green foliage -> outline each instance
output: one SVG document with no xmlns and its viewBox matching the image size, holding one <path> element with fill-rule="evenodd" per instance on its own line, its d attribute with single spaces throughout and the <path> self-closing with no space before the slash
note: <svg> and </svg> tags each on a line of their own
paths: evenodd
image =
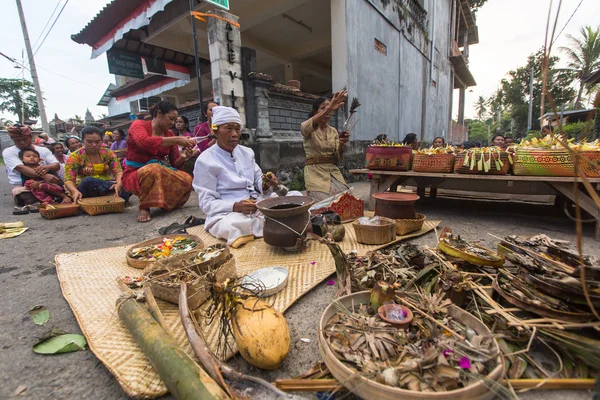
<svg viewBox="0 0 600 400">
<path fill-rule="evenodd" d="M 39 116 L 39 112 L 36 98 L 34 85 L 29 81 L 18 79 L 14 79 L 0 78 L 0 111 L 10 113 L 16 116 L 18 121 L 22 123 L 21 118 L 23 112 L 25 120 L 35 118 Z"/>
<path fill-rule="evenodd" d="M 595 122 L 596 121 L 592 120 L 588 122 L 582 121 L 576 122 L 563 125 L 563 131 L 566 136 L 570 138 L 575 138 L 581 140 L 585 138 L 589 139 L 593 137 L 593 127 L 595 126 Z M 555 133 L 559 133 L 559 127 L 555 127 Z"/>
<path fill-rule="evenodd" d="M 542 137 L 542 132 L 540 131 L 532 130 L 528 132 L 529 133 L 525 136 L 524 140 L 530 140 L 534 138 L 538 138 L 538 139 Z"/>
<path fill-rule="evenodd" d="M 479 97 L 474 106 L 475 106 L 475 110 L 477 114 L 479 120 L 481 121 L 486 114 L 487 112 L 487 106 L 488 102 L 487 101 L 483 96 L 479 96 Z"/>
<path fill-rule="evenodd" d="M 488 143 L 488 124 L 482 121 L 474 120 L 465 120 L 465 122 L 469 131 L 468 140 L 481 142 L 484 145 Z"/>
<path fill-rule="evenodd" d="M 471 7 L 473 12 L 475 12 L 484 5 L 487 1 L 488 0 L 472 0 L 470 1 Z"/>
<path fill-rule="evenodd" d="M 540 130 L 539 122 L 542 92 L 542 64 L 544 53 L 540 49 L 538 52 L 529 56 L 526 65 L 508 72 L 508 78 L 502 79 L 500 92 L 495 95 L 501 98 L 501 103 L 509 114 L 512 124 L 512 132 L 519 137 L 526 135 L 528 117 L 530 82 L 531 71 L 534 70 L 533 97 L 533 108 L 532 129 Z M 559 57 L 550 57 L 547 86 L 556 104 L 568 103 L 574 97 L 575 93 L 571 86 L 575 76 L 573 72 L 569 70 L 555 68 L 559 60 Z"/>
<path fill-rule="evenodd" d="M 295 169 L 296 174 L 295 174 L 293 179 L 288 186 L 289 191 L 299 191 L 301 192 L 306 190 L 304 178 L 304 174 L 303 169 Z"/>
<path fill-rule="evenodd" d="M 586 77 L 594 73 L 600 66 L 600 25 L 595 30 L 590 26 L 585 26 L 580 28 L 580 34 L 581 38 L 577 38 L 571 35 L 567 35 L 570 43 L 568 47 L 561 47 L 560 50 L 566 54 L 568 62 L 567 65 L 568 69 L 572 71 L 579 81 L 579 88 L 575 102 L 576 109 L 582 109 L 581 103 L 582 93 L 586 88 L 586 94 L 590 94 L 595 85 L 586 85 L 581 81 L 582 77 Z"/>
</svg>

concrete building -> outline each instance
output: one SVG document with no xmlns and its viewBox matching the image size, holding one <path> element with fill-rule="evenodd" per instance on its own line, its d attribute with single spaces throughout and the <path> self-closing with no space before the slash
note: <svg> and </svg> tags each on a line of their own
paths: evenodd
<svg viewBox="0 0 600 400">
<path fill-rule="evenodd" d="M 299 126 L 306 117 L 315 98 L 346 88 L 350 97 L 358 97 L 362 105 L 357 115 L 358 123 L 352 132 L 352 142 L 347 152 L 349 165 L 363 165 L 365 146 L 379 134 L 386 133 L 392 140 L 399 141 L 408 133 L 414 132 L 425 142 L 431 142 L 435 136 L 449 137 L 451 131 L 452 99 L 456 88 L 460 96 L 459 125 L 464 121 L 464 94 L 467 87 L 476 84 L 468 68 L 468 46 L 478 42 L 477 26 L 468 0 L 232 0 L 227 13 L 210 2 L 196 0 L 194 10 L 203 13 L 213 12 L 222 19 L 201 15 L 206 22 L 196 20 L 200 74 L 204 99 L 215 98 L 225 105 L 235 104 L 245 115 L 247 143 L 254 146 L 262 168 L 273 169 L 283 166 L 300 166 L 304 162 Z M 71 39 L 92 47 L 92 59 L 108 51 L 108 66 L 131 56 L 133 70 L 117 76 L 99 103 L 108 106 L 109 114 L 125 123 L 128 115 L 138 114 L 163 97 L 177 104 L 193 125 L 199 121 L 198 85 L 195 66 L 189 0 L 114 0 Z M 347 111 L 342 110 L 333 122 L 342 124 Z M 292 80 L 299 81 L 300 89 L 286 84 Z M 460 128 L 451 140 L 462 141 Z"/>
</svg>

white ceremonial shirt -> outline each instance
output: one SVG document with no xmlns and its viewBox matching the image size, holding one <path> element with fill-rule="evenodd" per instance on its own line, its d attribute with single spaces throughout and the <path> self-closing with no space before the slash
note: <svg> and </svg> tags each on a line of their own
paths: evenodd
<svg viewBox="0 0 600 400">
<path fill-rule="evenodd" d="M 234 203 L 250 198 L 257 199 L 262 196 L 262 171 L 255 161 L 255 156 L 253 150 L 245 146 L 237 145 L 231 154 L 215 144 L 200 154 L 196 161 L 194 170 L 193 187 L 198 195 L 200 208 L 207 216 L 205 227 L 209 228 L 228 214 L 232 212 Z"/>
<path fill-rule="evenodd" d="M 2 153 L 5 165 L 6 165 L 6 171 L 8 175 L 9 183 L 14 186 L 22 186 L 22 178 L 20 172 L 15 169 L 18 165 L 23 165 L 22 161 L 20 160 L 18 156 L 20 149 L 15 146 L 13 146 L 5 149 Z M 49 149 L 45 148 L 46 147 L 32 146 L 37 150 L 40 155 L 40 165 L 48 165 L 58 163 L 58 161 Z"/>
</svg>

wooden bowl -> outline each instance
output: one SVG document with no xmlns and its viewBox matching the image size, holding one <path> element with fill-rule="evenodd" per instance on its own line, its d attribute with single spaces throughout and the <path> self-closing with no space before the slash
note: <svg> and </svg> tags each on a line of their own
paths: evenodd
<svg viewBox="0 0 600 400">
<path fill-rule="evenodd" d="M 125 208 L 125 200 L 119 197 L 113 195 L 104 196 L 85 198 L 79 201 L 79 205 L 80 205 L 84 212 L 91 216 L 104 214 L 111 213 L 120 213 L 124 212 Z"/>
<path fill-rule="evenodd" d="M 495 395 L 489 388 L 489 383 L 480 381 L 466 387 L 445 392 L 436 392 L 430 393 L 413 391 L 390 386 L 368 379 L 353 369 L 344 364 L 336 358 L 329 346 L 323 332 L 328 322 L 339 310 L 333 302 L 325 310 L 319 323 L 318 335 L 319 349 L 325 363 L 333 376 L 353 393 L 365 399 L 390 400 L 404 399 L 411 400 L 421 400 L 425 399 L 438 400 L 444 399 L 463 400 L 493 399 Z M 473 316 L 456 306 L 452 305 L 449 308 L 449 315 L 467 326 L 478 334 L 492 336 L 490 330 L 480 321 Z M 363 291 L 335 299 L 348 308 L 362 304 L 369 304 L 370 291 Z M 495 349 L 497 353 L 497 365 L 487 374 L 487 379 L 500 383 L 504 369 L 503 355 L 495 341 Z"/>
<path fill-rule="evenodd" d="M 152 261 L 136 259 L 132 255 L 133 249 L 162 243 L 164 238 L 173 239 L 179 237 L 192 239 L 198 243 L 196 247 L 190 251 L 203 247 L 203 243 L 200 237 L 195 235 L 183 234 L 175 234 L 171 235 L 166 235 L 156 238 L 144 241 L 136 244 L 132 246 L 127 250 L 126 257 L 127 264 L 131 267 L 139 269 L 143 269 L 150 265 L 158 260 L 150 260 Z M 188 254 L 187 253 L 180 253 L 182 254 Z"/>
</svg>

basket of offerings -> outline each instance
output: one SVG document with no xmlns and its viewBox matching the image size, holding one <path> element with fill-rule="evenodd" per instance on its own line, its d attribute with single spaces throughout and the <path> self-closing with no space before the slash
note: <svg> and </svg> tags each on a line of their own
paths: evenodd
<svg viewBox="0 0 600 400">
<path fill-rule="evenodd" d="M 156 261 L 169 257 L 189 252 L 199 246 L 203 248 L 203 242 L 198 236 L 186 234 L 174 234 L 172 235 L 167 235 L 145 241 L 132 246 L 127 251 L 126 256 L 127 264 L 134 268 L 143 269 Z"/>
<path fill-rule="evenodd" d="M 422 149 L 415 152 L 412 163 L 412 170 L 416 172 L 445 173 L 450 173 L 454 171 L 455 154 L 454 156 L 455 148 L 451 146 L 445 146 L 445 147 Z"/>
<path fill-rule="evenodd" d="M 508 174 L 510 169 L 510 165 L 512 161 L 511 155 L 499 147 L 491 146 L 493 147 L 475 148 L 459 152 L 456 155 L 454 167 L 454 172 L 462 174 L 481 174 L 504 175 Z"/>
<path fill-rule="evenodd" d="M 579 152 L 578 165 L 579 170 L 583 172 L 586 177 L 600 177 L 600 140 L 597 140 L 591 143 L 583 143 L 572 145 L 572 149 Z"/>
<path fill-rule="evenodd" d="M 569 150 L 564 148 L 563 143 L 563 138 L 559 135 L 547 135 L 541 139 L 534 138 L 530 140 L 524 140 L 520 143 L 515 155 L 514 170 L 515 175 L 524 176 L 549 176 L 568 177 L 575 176 L 574 160 Z"/>
<path fill-rule="evenodd" d="M 210 291 L 209 283 L 223 282 L 228 279 L 235 279 L 237 275 L 235 260 L 224 245 L 219 244 L 200 249 L 195 249 L 189 252 L 160 260 L 145 268 L 143 272 L 143 279 L 144 285 L 148 286 L 155 297 L 175 304 L 179 303 L 180 286 L 183 281 L 187 284 L 188 304 L 191 309 L 196 309 L 209 297 Z"/>
<path fill-rule="evenodd" d="M 410 297 L 412 305 L 428 312 L 416 312 L 412 306 L 413 320 L 405 327 L 397 327 L 384 321 L 370 305 L 370 291 L 363 291 L 339 298 L 325 309 L 319 324 L 318 338 L 320 351 L 329 370 L 335 378 L 352 392 L 364 399 L 412 399 L 416 400 L 449 398 L 456 399 L 491 399 L 502 389 L 499 382 L 504 372 L 503 358 L 497 343 L 489 329 L 473 316 L 454 305 L 448 299 L 435 305 L 424 298 Z M 434 323 L 431 319 L 444 322 L 444 327 Z M 407 314 L 401 313 L 398 318 L 407 318 Z"/>
<path fill-rule="evenodd" d="M 356 240 L 360 243 L 372 245 L 385 244 L 395 240 L 396 236 L 396 227 L 395 220 L 384 217 L 376 216 L 372 218 L 366 217 L 358 218 L 353 224 L 354 232 L 355 230 Z"/>
<path fill-rule="evenodd" d="M 426 221 L 426 216 L 422 214 L 417 213 L 414 219 L 395 219 L 396 233 L 398 235 L 402 235 L 422 229 L 425 219 Z"/>
<path fill-rule="evenodd" d="M 412 157 L 412 147 L 400 144 L 375 144 L 368 147 L 366 153 L 366 168 L 376 170 L 406 171 L 410 170 Z"/>
<path fill-rule="evenodd" d="M 63 203 L 61 204 L 44 204 L 40 205 L 39 210 L 41 216 L 46 219 L 50 220 L 72 216 L 78 215 L 80 211 L 80 207 L 78 204 L 68 203 Z"/>
<path fill-rule="evenodd" d="M 110 213 L 123 213 L 125 210 L 125 200 L 120 197 L 112 195 L 107 196 L 93 197 L 81 199 L 79 202 L 82 210 L 89 215 L 92 216 Z"/>
</svg>

